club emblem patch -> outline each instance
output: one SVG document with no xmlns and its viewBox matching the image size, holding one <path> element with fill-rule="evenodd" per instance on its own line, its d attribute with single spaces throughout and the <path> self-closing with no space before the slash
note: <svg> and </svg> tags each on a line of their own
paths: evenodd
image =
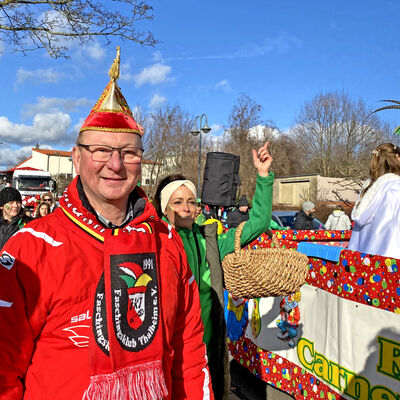
<svg viewBox="0 0 400 400">
<path fill-rule="evenodd" d="M 139 254 L 117 255 L 110 257 L 111 282 L 111 293 L 113 325 L 115 336 L 123 349 L 135 352 L 146 348 L 152 341 L 157 331 L 159 320 L 158 278 L 154 252 Z M 98 285 L 96 296 L 93 326 L 96 341 L 106 354 L 108 354 L 107 326 L 105 323 L 99 331 L 96 327 L 106 320 L 104 293 L 104 281 L 102 286 Z M 96 304 L 100 305 L 99 314 L 96 313 Z"/>
<path fill-rule="evenodd" d="M 1 265 L 7 269 L 10 270 L 13 266 L 15 262 L 15 257 L 14 257 L 5 251 L 4 250 L 0 256 L 0 265 Z"/>
</svg>

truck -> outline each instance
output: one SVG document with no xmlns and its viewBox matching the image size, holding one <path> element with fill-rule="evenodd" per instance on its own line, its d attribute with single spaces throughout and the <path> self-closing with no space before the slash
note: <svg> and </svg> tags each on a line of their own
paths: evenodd
<svg viewBox="0 0 400 400">
<path fill-rule="evenodd" d="M 25 208 L 32 209 L 39 200 L 41 195 L 47 192 L 56 193 L 56 182 L 51 178 L 51 174 L 49 172 L 32 168 L 15 168 L 2 172 L 2 174 L 6 179 L 6 185 L 14 187 L 20 191 L 22 198 L 22 203 Z"/>
</svg>

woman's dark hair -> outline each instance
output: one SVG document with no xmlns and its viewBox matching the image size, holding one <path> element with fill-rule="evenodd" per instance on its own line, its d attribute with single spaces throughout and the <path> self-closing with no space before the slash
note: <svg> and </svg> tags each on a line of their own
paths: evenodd
<svg viewBox="0 0 400 400">
<path fill-rule="evenodd" d="M 385 143 L 380 145 L 373 150 L 373 155 L 370 164 L 370 178 L 371 180 L 369 184 L 362 192 L 361 198 L 379 177 L 387 173 L 392 173 L 400 175 L 400 158 L 396 158 L 400 155 L 400 149 L 395 145 L 391 143 Z"/>
<path fill-rule="evenodd" d="M 188 179 L 184 176 L 180 174 L 173 174 L 165 177 L 160 181 L 156 189 L 155 193 L 153 197 L 153 201 L 152 203 L 155 208 L 157 213 L 160 218 L 164 215 L 161 209 L 161 199 L 160 197 L 162 189 L 170 183 L 177 180 L 184 180 Z"/>
<path fill-rule="evenodd" d="M 50 212 L 50 205 L 44 202 L 40 202 L 37 207 L 35 213 L 35 218 L 39 218 L 41 217 L 40 213 L 40 209 L 43 205 L 44 206 L 47 208 L 49 214 Z"/>
</svg>

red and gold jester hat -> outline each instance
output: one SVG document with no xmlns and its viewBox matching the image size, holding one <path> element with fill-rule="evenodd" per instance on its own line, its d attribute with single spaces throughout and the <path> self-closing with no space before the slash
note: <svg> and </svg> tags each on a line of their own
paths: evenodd
<svg viewBox="0 0 400 400">
<path fill-rule="evenodd" d="M 120 48 L 118 45 L 117 50 L 117 55 L 109 71 L 110 81 L 81 127 L 80 132 L 89 131 L 120 132 L 135 133 L 143 136 L 143 128 L 136 122 L 128 105 L 117 83 L 120 72 Z"/>
</svg>

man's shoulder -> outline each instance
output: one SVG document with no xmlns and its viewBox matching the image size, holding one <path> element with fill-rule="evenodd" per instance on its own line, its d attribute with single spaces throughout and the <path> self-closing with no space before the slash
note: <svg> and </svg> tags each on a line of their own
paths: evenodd
<svg viewBox="0 0 400 400">
<path fill-rule="evenodd" d="M 61 237 L 65 238 L 70 232 L 66 219 L 62 212 L 58 213 L 54 212 L 44 217 L 33 219 L 25 225 L 10 239 L 11 243 L 24 243 L 32 241 L 37 241 L 43 239 L 47 242 L 52 243 L 58 243 Z"/>
<path fill-rule="evenodd" d="M 302 219 L 300 218 L 305 218 L 307 217 L 306 213 L 302 210 L 300 210 L 295 214 L 295 218 L 298 219 L 298 218 Z"/>
<path fill-rule="evenodd" d="M 182 243 L 180 237 L 178 233 L 171 225 L 159 218 L 156 218 L 154 222 L 154 227 L 155 231 L 154 233 L 159 236 L 162 243 L 166 241 L 170 243 L 178 241 L 179 244 Z"/>
<path fill-rule="evenodd" d="M 239 210 L 237 208 L 234 208 L 227 214 L 227 218 L 238 215 L 239 214 Z"/>
</svg>

